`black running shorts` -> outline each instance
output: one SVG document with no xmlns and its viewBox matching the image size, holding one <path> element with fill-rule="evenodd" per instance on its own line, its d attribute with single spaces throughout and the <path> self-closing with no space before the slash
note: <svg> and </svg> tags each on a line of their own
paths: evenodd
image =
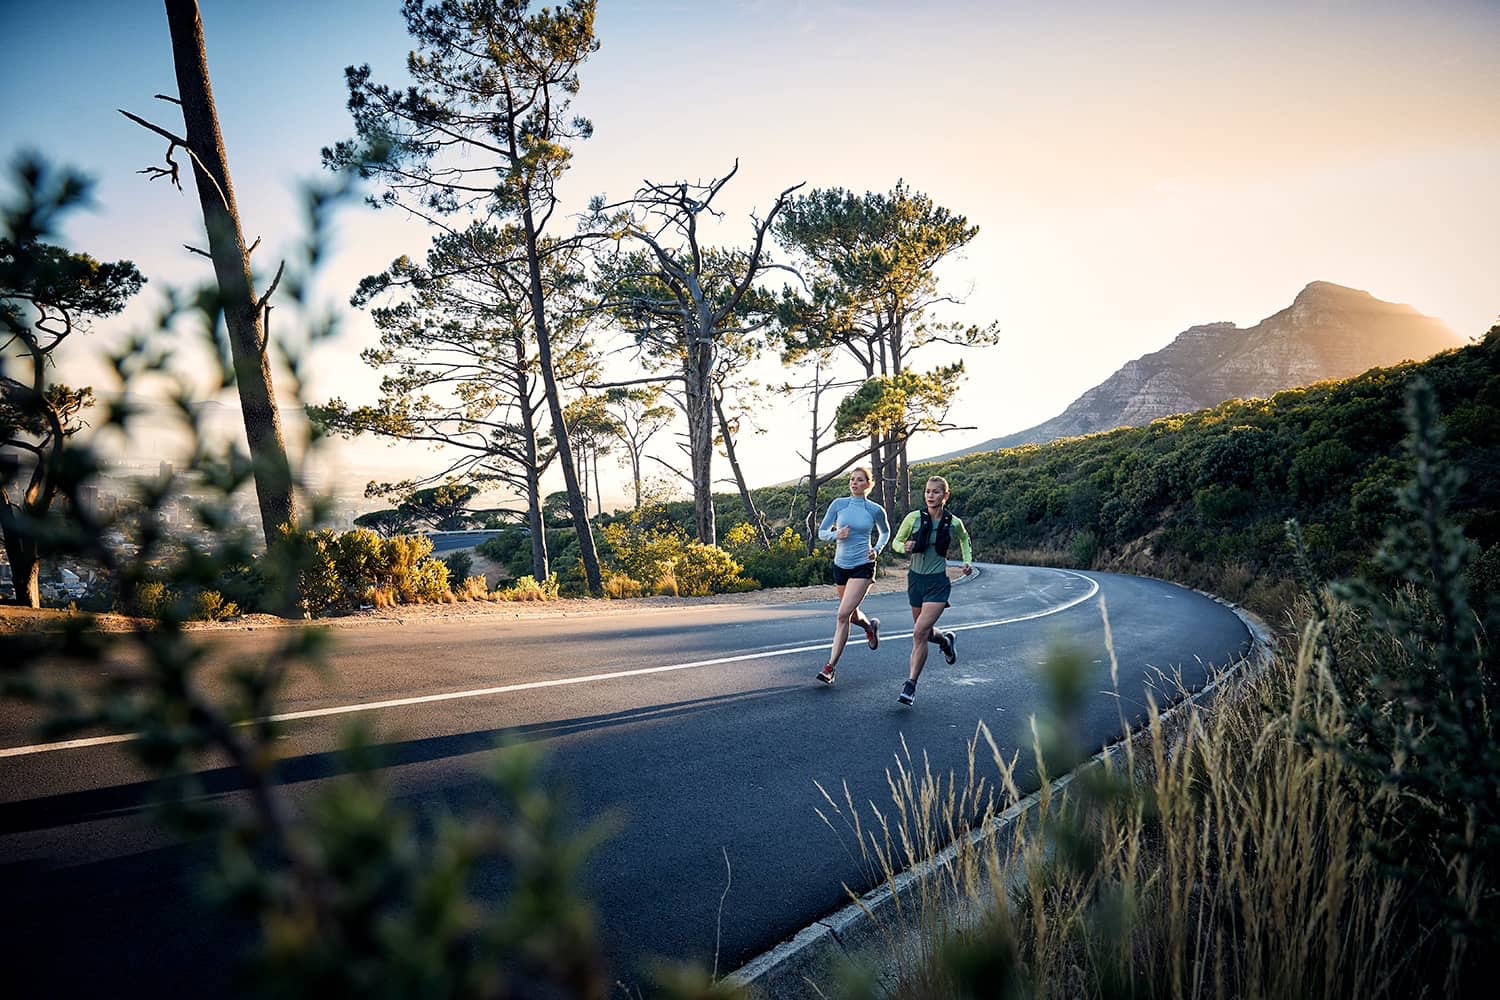
<svg viewBox="0 0 1500 1000">
<path fill-rule="evenodd" d="M 835 584 L 840 586 L 845 585 L 850 579 L 873 579 L 874 571 L 874 562 L 872 561 L 850 568 L 845 568 L 834 564 L 834 576 Z"/>
<path fill-rule="evenodd" d="M 927 603 L 940 603 L 947 607 L 951 593 L 951 582 L 945 572 L 932 574 L 908 573 L 907 584 L 909 603 L 911 607 L 918 608 Z"/>
</svg>

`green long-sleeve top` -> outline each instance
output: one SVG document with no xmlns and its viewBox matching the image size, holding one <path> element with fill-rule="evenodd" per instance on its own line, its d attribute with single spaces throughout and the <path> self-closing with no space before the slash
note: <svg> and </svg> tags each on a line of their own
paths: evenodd
<svg viewBox="0 0 1500 1000">
<path fill-rule="evenodd" d="M 910 553 L 910 572 L 922 574 L 942 573 L 946 571 L 946 560 L 930 542 L 926 551 Z M 917 532 L 920 521 L 921 509 L 912 511 L 904 518 L 895 535 L 892 544 L 895 553 L 905 553 L 905 543 Z M 972 561 L 972 550 L 970 537 L 960 518 L 955 515 L 951 518 L 950 533 L 950 554 L 952 541 L 958 542 L 962 562 L 969 565 Z"/>
</svg>

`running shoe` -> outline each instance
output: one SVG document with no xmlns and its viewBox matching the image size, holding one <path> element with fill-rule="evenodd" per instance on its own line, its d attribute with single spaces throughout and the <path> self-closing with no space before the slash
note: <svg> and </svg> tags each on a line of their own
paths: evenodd
<svg viewBox="0 0 1500 1000">
<path fill-rule="evenodd" d="M 909 679 L 904 682 L 901 692 L 898 696 L 898 702 L 905 705 L 913 705 L 916 689 L 916 682 Z"/>
<path fill-rule="evenodd" d="M 820 672 L 816 675 L 816 679 L 826 684 L 831 685 L 835 682 L 835 675 L 836 673 L 834 665 L 830 663 L 825 665 Z"/>
<path fill-rule="evenodd" d="M 868 646 L 872 650 L 878 649 L 879 644 L 880 618 L 869 618 L 865 627 Z"/>
<path fill-rule="evenodd" d="M 953 630 L 940 633 L 944 641 L 940 644 L 940 648 L 944 656 L 946 663 L 953 664 L 956 659 L 956 634 Z"/>
</svg>

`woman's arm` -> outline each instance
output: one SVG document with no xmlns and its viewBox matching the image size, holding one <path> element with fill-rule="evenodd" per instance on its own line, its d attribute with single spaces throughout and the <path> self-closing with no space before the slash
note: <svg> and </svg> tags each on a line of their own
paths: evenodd
<svg viewBox="0 0 1500 1000">
<path fill-rule="evenodd" d="M 914 510 L 907 514 L 899 527 L 893 540 L 893 545 L 896 551 L 905 552 L 905 545 L 915 528 L 919 518 L 919 511 Z"/>
<path fill-rule="evenodd" d="M 821 540 L 830 541 L 836 539 L 836 532 L 834 528 L 837 518 L 837 514 L 844 504 L 844 498 L 838 498 L 831 503 L 819 527 L 818 536 Z"/>
<path fill-rule="evenodd" d="M 877 531 L 877 538 L 873 546 L 876 558 L 890 539 L 890 532 L 888 518 L 883 506 L 875 505 L 876 513 L 874 520 Z"/>
<path fill-rule="evenodd" d="M 972 549 L 970 536 L 961 519 L 955 516 L 951 524 L 952 534 L 959 542 L 962 562 L 967 566 L 972 563 Z"/>
</svg>

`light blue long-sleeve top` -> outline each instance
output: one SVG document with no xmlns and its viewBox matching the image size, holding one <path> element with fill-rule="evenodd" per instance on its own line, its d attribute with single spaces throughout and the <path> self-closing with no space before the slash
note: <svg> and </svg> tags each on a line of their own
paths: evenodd
<svg viewBox="0 0 1500 1000">
<path fill-rule="evenodd" d="M 847 570 L 869 562 L 870 536 L 873 531 L 877 536 L 873 546 L 877 556 L 890 539 L 889 523 L 884 508 L 865 498 L 850 495 L 836 499 L 830 505 L 820 525 L 818 535 L 823 541 L 834 540 L 840 528 L 847 526 L 851 529 L 848 537 L 837 541 L 834 559 L 835 565 Z"/>
</svg>

